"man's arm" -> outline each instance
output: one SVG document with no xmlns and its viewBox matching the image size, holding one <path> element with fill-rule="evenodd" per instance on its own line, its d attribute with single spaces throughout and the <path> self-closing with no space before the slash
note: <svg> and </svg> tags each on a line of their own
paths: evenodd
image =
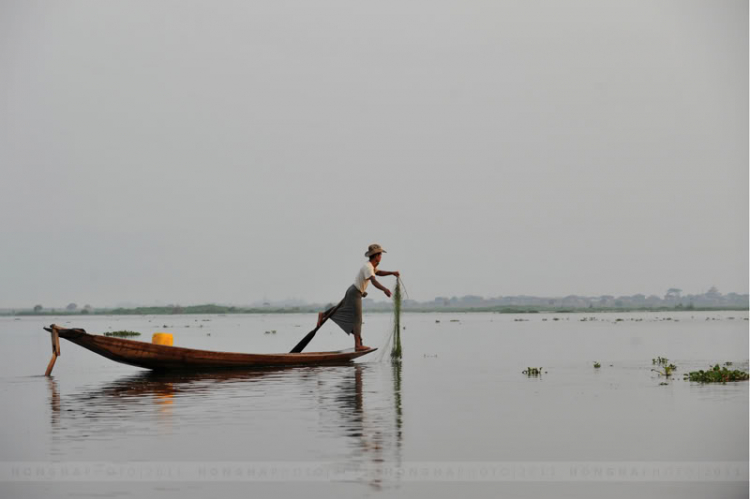
<svg viewBox="0 0 750 499">
<path fill-rule="evenodd" d="M 385 293 L 387 297 L 391 298 L 391 291 L 387 288 L 383 286 L 376 280 L 374 276 L 373 276 L 369 278 L 369 279 L 375 288 L 379 289 Z"/>
<path fill-rule="evenodd" d="M 386 276 L 393 275 L 397 277 L 400 277 L 400 273 L 397 271 L 389 271 L 379 270 L 375 272 L 377 276 Z"/>
</svg>

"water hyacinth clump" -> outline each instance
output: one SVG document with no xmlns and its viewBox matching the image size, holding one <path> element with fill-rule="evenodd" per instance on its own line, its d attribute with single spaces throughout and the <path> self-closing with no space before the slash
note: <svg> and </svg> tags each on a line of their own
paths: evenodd
<svg viewBox="0 0 750 499">
<path fill-rule="evenodd" d="M 670 364 L 666 365 L 666 364 L 662 366 L 662 369 L 664 370 L 652 369 L 652 371 L 656 372 L 661 375 L 666 377 L 670 377 L 677 368 L 677 366 L 673 364 Z"/>
<path fill-rule="evenodd" d="M 142 334 L 139 332 L 130 331 L 124 330 L 120 330 L 122 331 L 105 332 L 103 336 L 116 337 L 134 337 L 139 336 Z"/>
<path fill-rule="evenodd" d="M 524 374 L 530 377 L 535 376 L 541 376 L 543 368 L 541 367 L 538 368 L 534 367 L 527 367 L 527 369 L 521 372 Z"/>
<path fill-rule="evenodd" d="M 593 366 L 595 369 L 599 369 L 601 366 L 601 364 L 597 361 L 595 361 Z"/>
<path fill-rule="evenodd" d="M 658 357 L 652 360 L 652 365 L 657 365 L 664 366 L 668 365 L 668 359 L 664 357 Z"/>
<path fill-rule="evenodd" d="M 702 383 L 721 383 L 741 381 L 747 381 L 749 377 L 748 373 L 740 370 L 730 370 L 725 367 L 721 367 L 717 364 L 713 367 L 706 371 L 701 370 L 697 371 L 693 371 L 684 375 L 685 380 Z"/>
</svg>

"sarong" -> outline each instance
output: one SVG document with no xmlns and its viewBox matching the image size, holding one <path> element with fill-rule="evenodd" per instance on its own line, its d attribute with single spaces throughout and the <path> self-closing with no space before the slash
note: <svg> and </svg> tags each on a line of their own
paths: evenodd
<svg viewBox="0 0 750 499">
<path fill-rule="evenodd" d="M 339 326 L 348 334 L 353 334 L 356 336 L 361 336 L 362 316 L 362 293 L 354 284 L 348 288 L 345 296 L 341 303 L 337 307 L 338 307 L 329 318 L 335 322 Z M 326 315 L 332 311 L 334 307 L 325 312 Z"/>
</svg>

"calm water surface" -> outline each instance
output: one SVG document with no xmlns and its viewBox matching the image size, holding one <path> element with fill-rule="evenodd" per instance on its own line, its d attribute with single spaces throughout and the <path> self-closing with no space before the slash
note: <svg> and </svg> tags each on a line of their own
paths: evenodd
<svg viewBox="0 0 750 499">
<path fill-rule="evenodd" d="M 157 374 L 112 362 L 61 339 L 61 353 L 50 379 L 42 376 L 50 355 L 49 335 L 41 327 L 50 323 L 83 328 L 92 333 L 123 329 L 140 331 L 145 342 L 157 330 L 174 333 L 175 345 L 224 351 L 287 352 L 315 324 L 313 315 L 292 315 L 0 318 L 0 398 L 1 497 L 204 497 L 208 494 L 325 497 L 333 496 L 469 497 L 633 497 L 748 497 L 747 482 L 725 476 L 664 479 L 682 463 L 743 463 L 747 477 L 748 441 L 748 383 L 704 386 L 683 381 L 680 373 L 731 360 L 735 368 L 748 369 L 748 314 L 743 311 L 621 314 L 406 314 L 402 319 L 404 360 L 394 366 L 385 354 L 391 318 L 388 314 L 365 315 L 364 342 L 382 349 L 350 365 L 196 374 Z M 333 325 L 324 326 L 307 350 L 351 348 L 351 340 Z M 580 463 L 638 467 L 642 473 L 607 481 Z M 666 385 L 652 369 L 651 358 L 665 356 L 678 366 L 678 375 Z M 543 367 L 542 378 L 529 378 L 520 373 L 528 366 Z M 648 476 L 658 467 L 662 477 Z M 95 475 L 105 468 L 111 475 Z"/>
</svg>

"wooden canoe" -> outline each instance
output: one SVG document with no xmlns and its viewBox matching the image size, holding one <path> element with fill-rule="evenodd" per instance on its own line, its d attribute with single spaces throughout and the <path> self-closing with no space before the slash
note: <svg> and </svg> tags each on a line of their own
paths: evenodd
<svg viewBox="0 0 750 499">
<path fill-rule="evenodd" d="M 65 329 L 53 324 L 45 330 L 69 341 L 98 354 L 117 362 L 157 371 L 176 370 L 228 369 L 313 365 L 345 363 L 377 350 L 373 348 L 361 351 L 350 349 L 338 351 L 302 353 L 254 354 L 209 351 L 155 344 L 119 338 L 88 334 L 82 329 Z"/>
</svg>

